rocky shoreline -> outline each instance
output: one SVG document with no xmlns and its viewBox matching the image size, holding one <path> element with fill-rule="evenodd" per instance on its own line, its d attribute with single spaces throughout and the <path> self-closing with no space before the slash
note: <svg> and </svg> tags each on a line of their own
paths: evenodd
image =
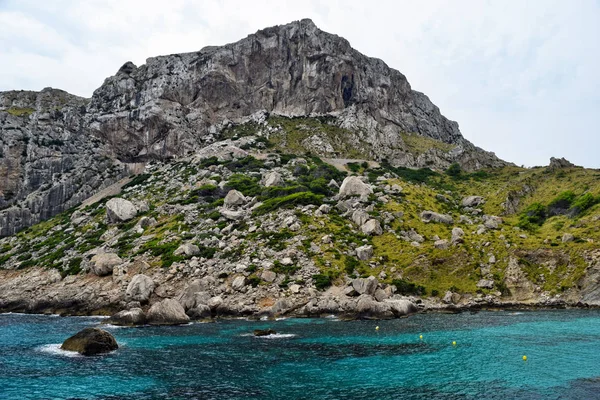
<svg viewBox="0 0 600 400">
<path fill-rule="evenodd" d="M 0 313 L 17 312 L 36 314 L 57 314 L 63 316 L 103 315 L 112 316 L 107 322 L 118 325 L 177 325 L 193 320 L 232 318 L 258 319 L 284 317 L 304 317 L 315 318 L 335 315 L 343 319 L 392 319 L 423 312 L 444 312 L 455 313 L 488 310 L 522 310 L 537 309 L 598 308 L 598 305 L 552 298 L 542 298 L 525 302 L 503 300 L 492 296 L 478 297 L 463 296 L 453 304 L 451 295 L 443 299 L 395 295 L 391 286 L 379 283 L 375 277 L 353 279 L 347 287 L 332 287 L 324 292 L 313 291 L 310 295 L 298 295 L 280 289 L 277 297 L 268 297 L 266 287 L 253 296 L 231 290 L 224 281 L 222 285 L 206 286 L 206 279 L 188 279 L 174 278 L 166 282 L 154 282 L 161 274 L 151 275 L 137 274 L 134 266 L 129 273 L 117 274 L 110 277 L 99 277 L 92 274 L 62 279 L 55 271 L 36 268 L 24 274 L 17 271 L 0 271 Z M 218 295 L 215 291 L 223 290 Z"/>
</svg>

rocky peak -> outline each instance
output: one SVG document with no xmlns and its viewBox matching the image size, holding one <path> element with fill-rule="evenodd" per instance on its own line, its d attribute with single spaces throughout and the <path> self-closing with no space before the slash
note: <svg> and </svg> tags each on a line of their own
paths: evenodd
<svg viewBox="0 0 600 400">
<path fill-rule="evenodd" d="M 223 121 L 238 122 L 259 111 L 288 116 L 331 115 L 338 126 L 351 130 L 371 149 L 373 156 L 387 159 L 398 165 L 438 164 L 442 168 L 457 160 L 466 169 L 505 165 L 493 155 L 475 147 L 463 138 L 456 123 L 445 118 L 424 94 L 412 90 L 405 76 L 378 59 L 368 57 L 353 49 L 346 39 L 319 30 L 311 20 L 305 19 L 288 24 L 263 29 L 237 42 L 221 46 L 210 46 L 196 52 L 148 58 L 146 64 L 137 68 L 131 63 L 126 63 L 115 76 L 108 78 L 94 93 L 89 106 L 87 120 L 94 133 L 112 145 L 121 160 L 157 157 L 181 156 L 192 152 L 217 138 Z M 401 136 L 403 132 L 454 145 L 454 152 L 441 161 L 426 157 L 421 160 L 409 151 Z"/>
<path fill-rule="evenodd" d="M 554 170 L 566 168 L 572 168 L 577 166 L 564 158 L 559 158 L 551 157 L 550 159 L 550 163 L 548 167 L 550 170 Z"/>
</svg>

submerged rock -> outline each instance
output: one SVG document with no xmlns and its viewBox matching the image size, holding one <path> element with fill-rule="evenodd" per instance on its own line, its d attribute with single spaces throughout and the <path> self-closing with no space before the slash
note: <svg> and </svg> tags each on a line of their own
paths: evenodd
<svg viewBox="0 0 600 400">
<path fill-rule="evenodd" d="M 97 328 L 86 328 L 65 340 L 61 347 L 61 350 L 74 351 L 86 356 L 90 356 L 109 352 L 118 349 L 118 345 L 114 337 L 107 331 Z"/>
<path fill-rule="evenodd" d="M 254 336 L 264 336 L 275 335 L 277 332 L 275 330 L 269 329 L 258 329 L 253 331 Z"/>
</svg>

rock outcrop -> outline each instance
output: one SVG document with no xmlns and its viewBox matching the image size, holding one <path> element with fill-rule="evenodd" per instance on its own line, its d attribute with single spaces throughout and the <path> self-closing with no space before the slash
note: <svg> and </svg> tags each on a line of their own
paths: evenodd
<svg viewBox="0 0 600 400">
<path fill-rule="evenodd" d="M 184 309 L 178 301 L 173 299 L 167 299 L 154 304 L 148 311 L 146 316 L 147 318 L 147 322 L 151 325 L 180 325 L 189 322 L 189 318 L 186 314 Z"/>
<path fill-rule="evenodd" d="M 62 350 L 77 352 L 85 356 L 91 356 L 104 353 L 107 353 L 118 349 L 118 345 L 114 337 L 109 332 L 96 328 L 86 328 L 65 340 L 61 347 Z"/>
</svg>

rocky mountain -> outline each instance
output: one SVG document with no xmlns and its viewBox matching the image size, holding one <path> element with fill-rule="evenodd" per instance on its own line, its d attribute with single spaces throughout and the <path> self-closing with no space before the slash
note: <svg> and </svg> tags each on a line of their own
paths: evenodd
<svg viewBox="0 0 600 400">
<path fill-rule="evenodd" d="M 207 47 L 197 52 L 149 58 L 140 68 L 127 62 L 86 100 L 58 90 L 46 89 L 41 92 L 0 92 L 0 171 L 5 178 L 0 183 L 0 235 L 7 235 L 68 209 L 136 168 L 136 163 L 189 155 L 223 138 L 223 133 L 246 124 L 271 118 L 272 128 L 278 130 L 281 117 L 321 118 L 322 125 L 279 131 L 287 135 L 278 141 L 285 152 L 288 142 L 297 143 L 293 151 L 306 150 L 324 157 L 347 158 L 349 152 L 371 160 L 387 160 L 391 165 L 443 169 L 456 162 L 466 170 L 505 166 L 505 162 L 473 145 L 461 136 L 457 123 L 446 119 L 424 94 L 413 90 L 404 76 L 380 60 L 368 57 L 353 49 L 345 39 L 319 30 L 310 19 L 265 29 L 235 43 L 217 47 Z M 258 133 L 268 137 L 272 130 Z"/>
<path fill-rule="evenodd" d="M 402 74 L 352 49 L 346 40 L 319 30 L 311 21 L 305 20 L 259 31 L 236 43 L 192 53 L 153 58 L 139 68 L 128 62 L 87 100 L 51 88 L 36 92 L 0 93 L 0 235 L 0 294 L 0 311 L 113 314 L 111 322 L 118 324 L 179 324 L 194 319 L 227 316 L 317 316 L 333 314 L 363 318 L 393 318 L 420 310 L 447 308 L 600 306 L 600 171 L 580 168 L 563 159 L 552 159 L 549 166 L 526 169 L 510 165 L 469 143 L 423 94 L 413 91 Z"/>
</svg>

